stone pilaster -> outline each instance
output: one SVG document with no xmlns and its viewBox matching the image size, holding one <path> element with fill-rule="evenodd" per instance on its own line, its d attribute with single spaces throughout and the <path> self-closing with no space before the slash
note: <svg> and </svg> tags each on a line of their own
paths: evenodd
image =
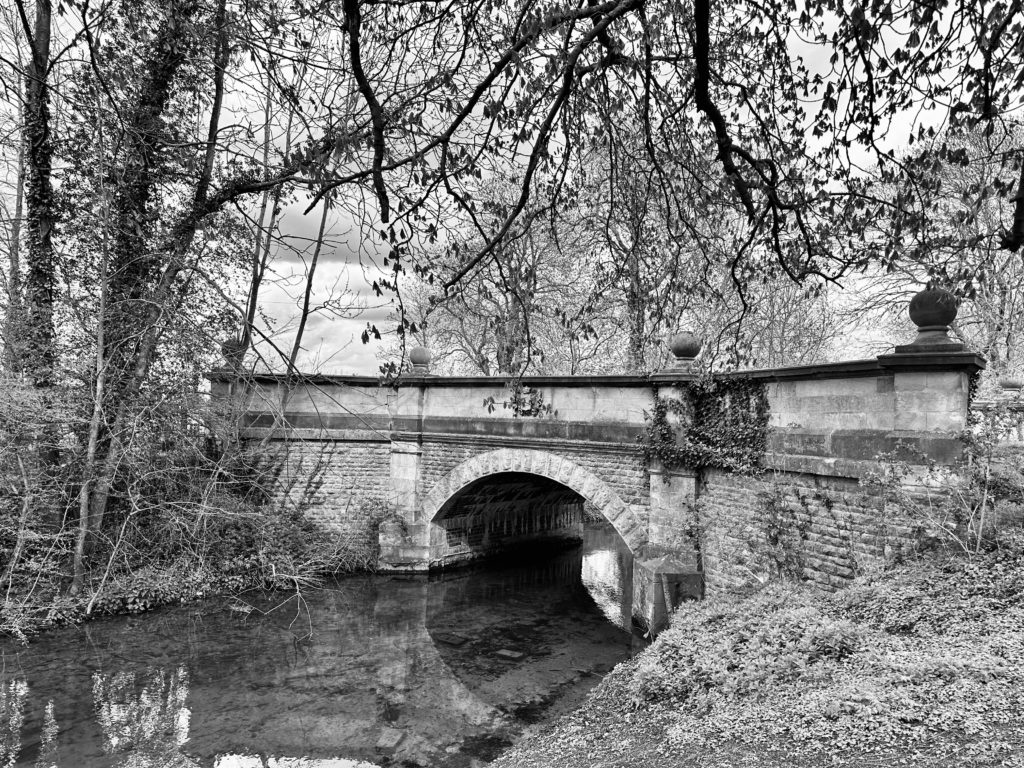
<svg viewBox="0 0 1024 768">
<path fill-rule="evenodd" d="M 422 450 L 418 442 L 393 440 L 391 444 L 390 463 L 390 496 L 389 501 L 401 518 L 409 523 L 417 522 L 420 511 L 420 470 Z"/>
<path fill-rule="evenodd" d="M 692 508 L 696 501 L 697 472 L 687 469 L 665 470 L 659 463 L 650 467 L 650 502 L 648 543 L 651 548 L 662 551 L 692 551 L 693 543 L 690 536 L 690 527 Z"/>
</svg>

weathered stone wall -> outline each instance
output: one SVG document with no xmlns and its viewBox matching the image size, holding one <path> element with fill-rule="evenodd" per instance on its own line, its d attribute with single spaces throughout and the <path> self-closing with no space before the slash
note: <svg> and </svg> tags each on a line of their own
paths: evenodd
<svg viewBox="0 0 1024 768">
<path fill-rule="evenodd" d="M 833 476 L 858 478 L 871 469 L 880 454 L 898 454 L 904 459 L 918 463 L 927 458 L 946 464 L 958 458 L 963 447 L 958 435 L 966 426 L 970 377 L 963 371 L 902 370 L 877 366 L 872 370 L 852 370 L 845 375 L 828 378 L 792 378 L 768 382 L 771 432 L 766 463 L 770 468 Z"/>
<path fill-rule="evenodd" d="M 627 503 L 607 480 L 614 473 L 599 464 L 594 472 L 556 451 L 517 447 L 485 451 L 457 464 L 454 469 L 439 479 L 421 498 L 417 506 L 416 531 L 409 525 L 401 538 L 388 543 L 403 568 L 411 567 L 412 562 L 432 562 L 438 559 L 437 553 L 440 540 L 435 529 L 451 509 L 451 504 L 461 504 L 464 497 L 474 494 L 482 481 L 505 475 L 513 474 L 526 479 L 522 483 L 538 489 L 557 487 L 559 493 L 569 493 L 575 501 L 587 502 L 612 524 L 628 546 L 637 551 L 647 543 L 647 505 Z M 485 491 L 484 502 L 500 506 L 503 497 L 502 493 Z M 418 554 L 415 548 L 417 540 L 422 549 Z M 620 458 L 617 452 L 610 452 L 613 458 Z M 634 459 L 634 472 L 638 466 Z"/>
<path fill-rule="evenodd" d="M 373 552 L 377 545 L 377 527 L 384 512 L 390 491 L 389 463 L 391 450 L 389 442 L 295 441 L 274 443 L 272 450 L 285 461 L 277 483 L 277 490 L 289 503 L 301 505 L 307 517 L 342 536 L 355 551 Z"/>
<path fill-rule="evenodd" d="M 941 362 L 924 355 L 904 354 L 840 365 L 755 372 L 767 385 L 770 410 L 770 429 L 764 473 L 755 478 L 714 471 L 702 471 L 696 490 L 697 501 L 688 518 L 699 532 L 706 586 L 711 593 L 783 573 L 832 590 L 918 547 L 931 532 L 922 520 L 913 518 L 886 499 L 886 492 L 862 481 L 876 475 L 888 460 L 921 468 L 932 462 L 950 465 L 960 457 L 964 446 L 959 433 L 966 427 L 971 373 L 979 359 L 966 353 L 946 356 Z M 912 495 L 915 487 L 908 484 L 903 490 Z"/>
<path fill-rule="evenodd" d="M 733 475 L 720 471 L 703 472 L 701 491 L 692 517 L 701 539 L 702 557 L 708 591 L 713 593 L 781 575 L 806 580 L 828 590 L 839 588 L 858 575 L 880 568 L 919 547 L 923 530 L 920 523 L 886 502 L 885 494 L 854 479 L 769 471 L 759 477 Z"/>
<path fill-rule="evenodd" d="M 628 444 L 616 450 L 606 447 L 602 449 L 580 443 L 560 443 L 553 445 L 541 441 L 517 442 L 525 448 L 540 449 L 570 460 L 581 467 L 600 476 L 627 504 L 647 506 L 649 494 L 649 481 L 648 472 L 641 462 L 633 444 Z M 440 441 L 425 439 L 422 446 L 421 470 L 422 492 L 429 492 L 439 480 L 470 458 L 507 445 L 513 441 L 499 441 L 488 444 L 480 441 L 468 443 L 451 440 Z"/>
<path fill-rule="evenodd" d="M 423 492 L 428 492 L 439 480 L 465 461 L 492 448 L 476 444 L 468 444 L 449 441 L 442 441 L 423 440 L 420 475 Z"/>
<path fill-rule="evenodd" d="M 648 539 L 655 550 L 685 551 L 694 548 L 696 531 L 693 524 L 692 508 L 696 498 L 697 473 L 689 470 L 678 470 L 666 471 L 660 466 L 654 466 L 649 473 L 649 494 Z"/>
</svg>

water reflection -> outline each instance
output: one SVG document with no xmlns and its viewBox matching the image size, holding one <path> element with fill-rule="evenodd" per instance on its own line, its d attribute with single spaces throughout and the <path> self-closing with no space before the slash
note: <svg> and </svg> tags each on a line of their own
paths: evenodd
<svg viewBox="0 0 1024 768">
<path fill-rule="evenodd" d="M 378 768 L 373 764 L 367 762 L 342 758 L 324 759 L 294 758 L 264 758 L 252 755 L 224 755 L 217 758 L 213 768 Z"/>
<path fill-rule="evenodd" d="M 54 712 L 54 703 L 50 700 L 44 709 L 43 724 L 41 731 L 39 752 L 35 764 L 35 768 L 56 768 L 58 762 L 57 743 L 57 738 L 59 731 Z"/>
<path fill-rule="evenodd" d="M 248 597 L 249 612 L 226 610 L 222 601 L 101 622 L 52 634 L 26 649 L 3 645 L 0 766 L 52 766 L 56 768 L 186 768 L 366 768 L 372 765 L 466 768 L 490 761 L 533 723 L 576 706 L 601 675 L 632 652 L 636 641 L 628 630 L 629 573 L 613 532 L 590 531 L 586 547 L 529 566 L 448 574 L 441 578 L 356 577 L 340 580 L 328 590 L 285 601 L 279 596 Z"/>
<path fill-rule="evenodd" d="M 582 550 L 581 580 L 594 602 L 609 621 L 626 630 L 630 630 L 633 622 L 633 554 L 609 524 L 593 524 L 587 529 L 588 545 Z"/>
<path fill-rule="evenodd" d="M 167 673 L 162 669 L 147 673 L 125 672 L 93 674 L 93 694 L 96 719 L 102 733 L 104 752 L 110 755 L 127 752 L 127 758 L 120 764 L 127 768 L 161 768 L 165 766 L 191 766 L 196 764 L 178 754 L 177 748 L 188 741 L 190 712 L 185 705 L 188 694 L 188 672 L 180 665 L 173 673 Z"/>
<path fill-rule="evenodd" d="M 29 687 L 23 681 L 14 680 L 0 687 L 0 766 L 7 768 L 14 765 L 21 742 L 21 731 L 24 719 L 25 707 Z"/>
</svg>

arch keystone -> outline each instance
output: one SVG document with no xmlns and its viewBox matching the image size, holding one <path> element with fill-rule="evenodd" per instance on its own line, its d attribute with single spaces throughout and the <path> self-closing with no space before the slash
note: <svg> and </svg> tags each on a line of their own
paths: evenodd
<svg viewBox="0 0 1024 768">
<path fill-rule="evenodd" d="M 524 471 L 529 465 L 529 456 L 524 450 L 515 450 L 511 452 L 512 454 L 512 467 L 514 471 Z"/>
</svg>

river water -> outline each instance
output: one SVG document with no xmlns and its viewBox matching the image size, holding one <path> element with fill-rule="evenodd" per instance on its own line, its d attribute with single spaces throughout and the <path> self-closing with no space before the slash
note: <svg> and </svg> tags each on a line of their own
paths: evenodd
<svg viewBox="0 0 1024 768">
<path fill-rule="evenodd" d="M 441 578 L 366 576 L 344 577 L 300 596 L 252 594 L 161 609 L 144 615 L 101 620 L 47 634 L 27 647 L 0 643 L 0 767 L 33 766 L 40 768 L 365 768 L 369 766 L 455 768 L 484 765 L 528 730 L 575 707 L 608 670 L 644 646 L 630 627 L 631 558 L 618 536 L 608 526 L 588 526 L 583 546 L 533 563 L 450 573 Z"/>
</svg>

